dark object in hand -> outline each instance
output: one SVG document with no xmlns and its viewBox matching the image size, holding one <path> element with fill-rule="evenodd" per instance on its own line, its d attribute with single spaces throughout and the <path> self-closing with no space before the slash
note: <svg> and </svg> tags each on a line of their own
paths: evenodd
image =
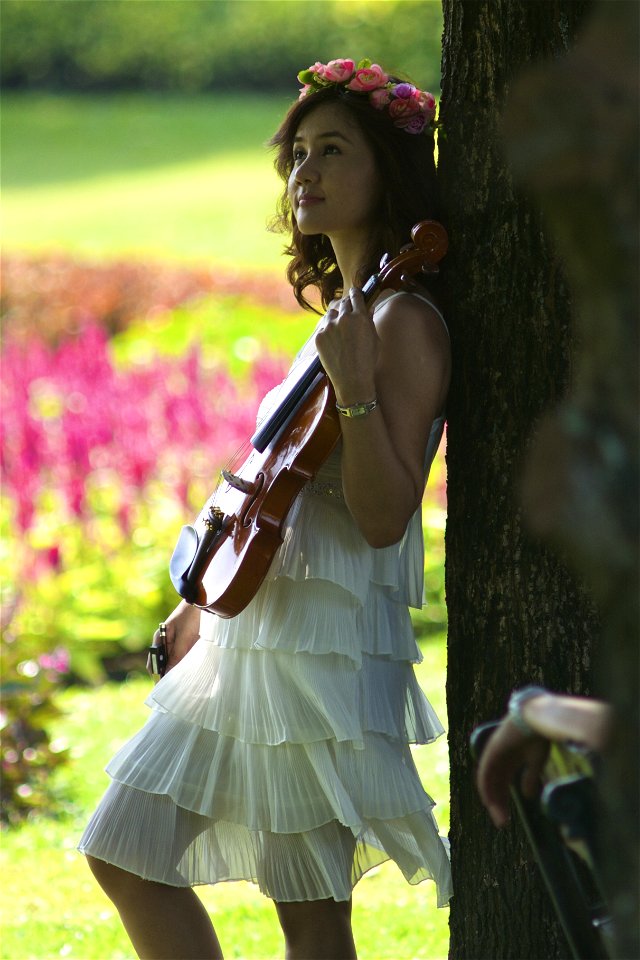
<svg viewBox="0 0 640 960">
<path fill-rule="evenodd" d="M 148 648 L 147 669 L 153 678 L 159 679 L 164 676 L 167 666 L 168 658 L 166 642 L 166 625 L 162 622 L 159 626 L 159 636 L 158 641 Z"/>
</svg>

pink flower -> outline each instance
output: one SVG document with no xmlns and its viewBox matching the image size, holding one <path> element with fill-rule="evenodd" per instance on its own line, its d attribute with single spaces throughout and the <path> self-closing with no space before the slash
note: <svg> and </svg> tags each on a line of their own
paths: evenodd
<svg viewBox="0 0 640 960">
<path fill-rule="evenodd" d="M 423 109 L 431 110 L 435 110 L 436 103 L 435 98 L 431 93 L 427 92 L 420 92 L 419 100 L 420 104 Z"/>
<path fill-rule="evenodd" d="M 391 99 L 391 93 L 389 89 L 384 87 L 372 91 L 369 95 L 369 102 L 377 109 L 382 110 L 388 105 Z"/>
<path fill-rule="evenodd" d="M 423 132 L 427 121 L 423 113 L 419 113 L 404 119 L 396 120 L 395 125 L 401 128 L 405 132 L 412 134 L 419 134 Z"/>
<path fill-rule="evenodd" d="M 418 103 L 414 98 L 408 99 L 395 99 L 390 102 L 389 107 L 389 115 L 396 121 L 401 119 L 408 118 L 418 113 L 421 110 Z"/>
<path fill-rule="evenodd" d="M 70 666 L 70 657 L 68 651 L 62 647 L 57 647 L 50 653 L 44 653 L 37 659 L 40 666 L 46 670 L 50 670 L 56 673 L 61 674 L 68 673 Z"/>
<path fill-rule="evenodd" d="M 347 59 L 337 59 L 328 62 L 322 69 L 321 75 L 324 80 L 337 83 L 342 83 L 349 79 L 353 73 L 355 65 L 353 60 Z M 317 63 L 316 66 L 322 66 Z"/>
<path fill-rule="evenodd" d="M 54 545 L 47 548 L 44 552 L 45 559 L 48 566 L 54 571 L 60 571 L 61 567 L 61 553 L 59 545 Z"/>
<path fill-rule="evenodd" d="M 427 120 L 432 120 L 435 115 L 436 102 L 434 97 L 431 93 L 425 92 L 420 92 L 418 101 L 421 111 L 425 116 Z"/>
<path fill-rule="evenodd" d="M 347 85 L 347 89 L 359 92 L 368 92 L 383 86 L 387 83 L 389 79 L 387 75 L 378 64 L 372 64 L 371 66 L 359 69 L 356 71 L 355 75 Z"/>
<path fill-rule="evenodd" d="M 339 85 L 350 91 L 369 94 L 369 104 L 380 112 L 388 108 L 389 116 L 396 126 L 410 133 L 420 133 L 435 117 L 435 99 L 432 94 L 418 89 L 414 84 L 403 81 L 394 83 L 378 64 L 372 64 L 368 58 L 360 59 L 354 72 L 354 61 L 350 59 L 335 59 L 325 65 L 319 62 L 298 73 L 298 79 L 302 85 L 299 95 L 299 100 L 330 85 Z"/>
</svg>

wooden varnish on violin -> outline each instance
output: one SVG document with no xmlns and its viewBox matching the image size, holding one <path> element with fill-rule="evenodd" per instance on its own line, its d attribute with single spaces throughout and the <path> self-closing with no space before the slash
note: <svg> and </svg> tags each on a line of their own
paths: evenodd
<svg viewBox="0 0 640 960">
<path fill-rule="evenodd" d="M 235 473 L 223 469 L 221 481 L 193 524 L 183 527 L 170 562 L 170 574 L 174 587 L 186 601 L 225 618 L 233 617 L 242 611 L 256 594 L 283 539 L 285 521 L 293 502 L 306 483 L 313 478 L 334 449 L 340 436 L 340 426 L 333 388 L 323 369 L 318 356 L 314 355 L 306 362 L 297 364 L 282 386 L 284 397 L 267 416 L 251 439 L 252 450 Z M 400 290 L 418 272 L 434 273 L 448 246 L 446 230 L 436 221 L 424 221 L 413 227 L 412 242 L 391 261 L 387 255 L 382 261 L 380 271 L 368 280 L 362 290 L 366 303 L 370 302 L 384 289 Z"/>
</svg>

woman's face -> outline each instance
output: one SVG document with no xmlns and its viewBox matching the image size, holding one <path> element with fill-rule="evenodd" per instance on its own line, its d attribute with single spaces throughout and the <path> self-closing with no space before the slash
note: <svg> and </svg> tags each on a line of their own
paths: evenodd
<svg viewBox="0 0 640 960">
<path fill-rule="evenodd" d="M 366 245 L 369 232 L 374 224 L 379 205 L 380 180 L 373 152 L 356 123 L 351 118 L 348 112 L 338 104 L 323 104 L 310 112 L 300 122 L 293 144 L 293 166 L 288 185 L 289 200 L 299 229 L 304 235 L 325 234 L 333 242 Z"/>
</svg>

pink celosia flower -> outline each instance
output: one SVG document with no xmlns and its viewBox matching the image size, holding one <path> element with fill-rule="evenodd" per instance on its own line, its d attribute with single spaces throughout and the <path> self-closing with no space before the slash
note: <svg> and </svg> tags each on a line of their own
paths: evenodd
<svg viewBox="0 0 640 960">
<path fill-rule="evenodd" d="M 117 478 L 121 494 L 112 509 L 125 530 L 130 526 L 136 502 L 145 498 L 150 480 L 159 479 L 179 496 L 184 497 L 184 482 L 170 471 L 173 464 L 190 464 L 193 456 L 201 456 L 207 478 L 253 433 L 259 396 L 285 375 L 282 362 L 263 357 L 243 383 L 234 382 L 226 370 L 208 370 L 202 363 L 200 349 L 195 345 L 180 359 L 159 358 L 121 370 L 112 365 L 109 342 L 103 331 L 90 325 L 52 351 L 45 349 L 36 337 L 31 339 L 28 350 L 9 339 L 3 349 L 2 417 L 3 439 L 0 462 L 5 492 L 14 504 L 14 519 L 19 530 L 27 531 L 37 517 L 42 492 L 46 490 L 82 522 L 90 520 L 93 507 L 87 488 L 98 477 Z M 59 564 L 56 549 L 27 570 L 35 576 Z"/>
<path fill-rule="evenodd" d="M 38 663 L 43 669 L 52 671 L 59 674 L 63 674 L 68 673 L 70 665 L 70 656 L 68 650 L 62 647 L 56 647 L 52 652 L 42 654 L 38 659 Z"/>
<path fill-rule="evenodd" d="M 367 92 L 380 87 L 387 83 L 389 79 L 387 75 L 378 64 L 372 64 L 371 66 L 359 69 L 356 71 L 355 75 L 347 85 L 347 89 L 359 92 Z"/>
<path fill-rule="evenodd" d="M 50 569 L 57 572 L 61 569 L 62 563 L 61 551 L 59 545 L 54 545 L 49 547 L 44 551 L 45 561 Z"/>
</svg>

